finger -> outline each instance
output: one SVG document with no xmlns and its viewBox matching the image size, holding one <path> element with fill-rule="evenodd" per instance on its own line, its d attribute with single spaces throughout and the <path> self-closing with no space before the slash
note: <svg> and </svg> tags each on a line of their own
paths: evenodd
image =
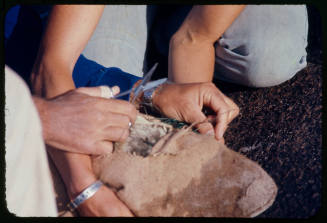
<svg viewBox="0 0 327 223">
<path fill-rule="evenodd" d="M 136 119 L 136 117 L 138 113 L 135 107 L 135 106 L 128 102 L 123 100 L 112 99 L 105 101 L 106 105 L 104 108 L 105 109 L 113 113 L 125 115 L 129 117 L 131 122 L 134 123 Z"/>
<path fill-rule="evenodd" d="M 215 135 L 214 130 L 214 128 L 212 124 L 208 122 L 204 122 L 206 123 L 201 123 L 197 125 L 196 124 L 196 129 L 202 134 Z"/>
<path fill-rule="evenodd" d="M 137 111 L 135 107 L 130 103 L 126 101 L 113 99 L 109 99 L 111 100 L 102 100 L 100 104 L 100 101 L 97 106 L 100 106 L 96 109 L 108 111 L 114 113 L 126 115 L 130 118 L 131 123 L 134 123 L 137 115 Z M 102 88 L 105 86 L 102 86 L 98 87 L 85 87 L 79 88 L 76 90 L 77 92 L 87 94 L 91 96 L 97 97 L 101 97 L 101 89 L 105 89 L 107 88 Z M 113 95 L 118 94 L 120 90 L 118 86 L 115 86 L 111 88 L 113 93 Z M 102 90 L 102 95 L 107 93 Z"/>
<path fill-rule="evenodd" d="M 101 141 L 97 142 L 95 147 L 91 154 L 94 155 L 98 155 L 109 154 L 113 152 L 113 143 L 109 141 Z"/>
<path fill-rule="evenodd" d="M 230 110 L 228 120 L 229 118 L 229 122 L 230 122 L 236 117 L 239 115 L 239 109 L 237 105 L 234 109 Z"/>
<path fill-rule="evenodd" d="M 109 127 L 104 130 L 103 131 L 103 139 L 108 141 L 115 142 L 123 142 L 128 138 L 129 134 L 129 130 L 128 128 L 114 127 Z"/>
<path fill-rule="evenodd" d="M 224 97 L 224 100 L 225 102 L 228 106 L 228 110 L 230 113 L 229 112 L 229 116 L 228 118 L 230 123 L 237 115 L 238 117 L 240 110 L 237 104 L 232 100 L 228 97 Z"/>
<path fill-rule="evenodd" d="M 217 93 L 212 94 L 212 97 L 205 97 L 204 102 L 203 102 L 205 106 L 209 106 L 213 111 L 217 113 L 217 123 L 215 127 L 215 134 L 217 139 L 220 140 L 223 136 L 224 133 L 227 128 L 227 125 L 238 115 L 239 111 L 237 105 L 231 100 L 222 94 L 222 93 L 218 94 L 219 91 L 215 92 Z"/>
<path fill-rule="evenodd" d="M 181 106 L 183 110 L 182 111 L 180 115 L 185 122 L 192 123 L 197 123 L 202 122 L 206 120 L 206 116 L 202 113 L 201 109 L 198 105 L 189 103 L 187 103 L 182 106 Z"/>
<path fill-rule="evenodd" d="M 110 88 L 109 86 L 100 86 L 98 87 L 83 87 L 76 89 L 77 92 L 89 95 L 90 96 L 106 98 L 112 98 L 112 97 L 120 92 L 120 88 L 118 86 L 114 86 Z"/>
<path fill-rule="evenodd" d="M 223 100 L 223 96 L 218 94 L 217 95 L 217 91 L 216 93 L 211 94 L 211 97 L 204 97 L 203 105 L 210 108 L 214 113 L 218 114 L 219 111 L 225 108 L 228 108 L 228 104 Z"/>
<path fill-rule="evenodd" d="M 223 136 L 222 138 L 217 141 L 221 143 L 224 144 L 225 144 L 225 141 Z"/>
<path fill-rule="evenodd" d="M 225 131 L 227 127 L 228 121 L 228 112 L 220 112 L 219 114 L 218 112 L 217 119 L 217 123 L 215 127 L 215 133 L 217 140 L 220 140 L 222 138 Z"/>
<path fill-rule="evenodd" d="M 112 127 L 129 128 L 131 124 L 130 124 L 131 122 L 130 117 L 126 115 L 122 114 L 109 112 L 105 112 L 104 114 L 105 118 L 100 122 L 104 122 L 104 126 L 105 128 Z"/>
</svg>

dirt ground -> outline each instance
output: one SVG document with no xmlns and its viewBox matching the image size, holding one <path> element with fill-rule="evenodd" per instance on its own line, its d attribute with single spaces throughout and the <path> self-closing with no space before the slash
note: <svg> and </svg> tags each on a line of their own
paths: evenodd
<svg viewBox="0 0 327 223">
<path fill-rule="evenodd" d="M 290 80 L 277 87 L 258 89 L 253 89 L 217 83 L 218 86 L 240 106 L 240 115 L 231 124 L 225 135 L 226 144 L 231 148 L 258 162 L 273 178 L 279 187 L 279 191 L 275 203 L 265 212 L 257 217 L 280 218 L 307 218 L 319 214 L 322 199 L 321 195 L 322 183 L 322 78 L 322 38 L 321 23 L 317 9 L 312 7 L 308 7 L 309 23 L 308 64 L 306 68 L 298 73 Z"/>
<path fill-rule="evenodd" d="M 258 218 L 307 218 L 318 215 L 321 206 L 322 174 L 322 60 L 322 29 L 319 11 L 313 6 L 308 6 L 309 28 L 307 53 L 308 66 L 297 74 L 290 80 L 276 87 L 255 89 L 220 82 L 216 80 L 216 85 L 228 96 L 232 98 L 240 108 L 240 114 L 230 125 L 225 135 L 225 141 L 228 147 L 245 155 L 249 158 L 257 162 L 273 177 L 279 188 L 278 194 L 275 202 L 268 210 L 261 214 Z M 165 58 L 160 58 L 160 55 L 150 54 L 153 59 L 161 62 L 161 68 L 166 67 Z M 166 73 L 165 69 L 156 73 Z"/>
</svg>

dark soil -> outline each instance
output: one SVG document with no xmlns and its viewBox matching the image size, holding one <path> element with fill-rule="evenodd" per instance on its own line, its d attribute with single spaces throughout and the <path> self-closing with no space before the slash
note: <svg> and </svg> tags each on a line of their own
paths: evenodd
<svg viewBox="0 0 327 223">
<path fill-rule="evenodd" d="M 297 74 L 290 80 L 276 87 L 256 89 L 237 86 L 224 83 L 217 83 L 218 87 L 236 102 L 240 108 L 240 115 L 231 124 L 225 135 L 226 144 L 231 148 L 245 155 L 249 158 L 257 162 L 272 176 L 279 188 L 278 194 L 274 204 L 266 211 L 258 217 L 284 218 L 308 218 L 320 213 L 322 197 L 321 193 L 322 187 L 322 36 L 320 15 L 316 8 L 308 6 L 309 21 L 308 62 L 308 66 Z"/>
<path fill-rule="evenodd" d="M 232 98 L 240 108 L 240 114 L 231 124 L 225 134 L 225 139 L 227 146 L 245 155 L 249 158 L 259 163 L 270 175 L 275 181 L 279 189 L 276 200 L 272 207 L 258 217 L 306 218 L 315 214 L 321 206 L 321 174 L 322 166 L 321 162 L 322 136 L 321 126 L 322 122 L 322 72 L 321 65 L 309 64 L 306 69 L 300 72 L 293 78 L 280 86 L 268 88 L 254 89 L 241 88 L 241 90 L 232 92 L 225 91 L 226 95 Z M 228 88 L 224 82 L 224 86 L 219 89 Z"/>
<path fill-rule="evenodd" d="M 322 197 L 321 193 L 322 187 L 322 81 L 322 29 L 319 11 L 313 6 L 308 6 L 309 26 L 307 67 L 298 73 L 290 80 L 276 87 L 264 88 L 251 88 L 215 81 L 216 85 L 240 107 L 240 114 L 230 125 L 225 134 L 225 141 L 228 147 L 243 154 L 249 158 L 259 163 L 274 179 L 279 189 L 275 202 L 268 210 L 261 214 L 258 218 L 308 218 L 318 214 L 321 206 Z M 152 52 L 151 56 L 154 61 L 160 61 L 156 78 L 162 78 L 167 72 L 167 58 Z"/>
</svg>

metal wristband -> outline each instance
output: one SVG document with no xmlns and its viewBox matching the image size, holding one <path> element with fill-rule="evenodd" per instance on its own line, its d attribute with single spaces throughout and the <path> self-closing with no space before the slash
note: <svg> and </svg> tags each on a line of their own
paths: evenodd
<svg viewBox="0 0 327 223">
<path fill-rule="evenodd" d="M 167 78 L 163 78 L 156 81 L 150 82 L 149 87 L 150 85 L 149 89 L 145 89 L 143 93 L 143 102 L 147 105 L 151 107 L 153 107 L 152 101 L 154 93 L 157 88 L 163 84 L 167 82 Z"/>
<path fill-rule="evenodd" d="M 82 191 L 77 197 L 70 202 L 67 206 L 70 211 L 73 212 L 78 206 L 91 197 L 98 191 L 103 184 L 100 180 L 99 180 L 95 182 Z"/>
</svg>

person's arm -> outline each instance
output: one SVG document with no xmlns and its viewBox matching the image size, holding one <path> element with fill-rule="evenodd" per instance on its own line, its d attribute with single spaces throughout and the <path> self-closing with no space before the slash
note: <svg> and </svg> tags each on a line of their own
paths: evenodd
<svg viewBox="0 0 327 223">
<path fill-rule="evenodd" d="M 161 111 L 166 116 L 191 123 L 197 123 L 195 126 L 200 133 L 204 133 L 214 135 L 217 140 L 223 140 L 223 135 L 229 124 L 239 113 L 239 108 L 231 99 L 227 97 L 211 82 L 207 82 L 203 83 L 190 83 L 182 84 L 178 83 L 170 84 L 164 84 L 154 91 L 152 99 L 153 105 Z M 204 114 L 202 110 L 205 107 L 209 108 L 215 113 L 211 114 Z"/>
<path fill-rule="evenodd" d="M 165 85 L 153 96 L 153 104 L 163 112 L 167 116 L 192 123 L 205 122 L 197 126 L 201 133 L 213 134 L 219 140 L 223 140 L 223 135 L 229 124 L 239 113 L 239 109 L 237 105 L 214 86 L 212 80 L 214 72 L 215 54 L 215 48 L 214 44 L 233 22 L 245 7 L 244 5 L 202 5 L 193 7 L 179 29 L 172 37 L 170 41 L 168 64 L 168 79 L 176 84 L 172 85 Z M 208 115 L 203 112 L 204 107 L 210 108 L 214 113 L 214 115 Z M 209 123 L 208 118 L 213 120 L 213 123 Z"/>
<path fill-rule="evenodd" d="M 72 74 L 76 61 L 86 45 L 97 25 L 103 11 L 104 5 L 55 5 L 53 8 L 49 17 L 47 27 L 40 46 L 37 58 L 32 71 L 32 83 L 34 94 L 44 96 L 49 98 L 75 88 L 75 86 L 72 78 Z"/>
<path fill-rule="evenodd" d="M 112 142 L 122 142 L 126 140 L 129 134 L 129 123 L 133 124 L 136 118 L 137 112 L 134 106 L 126 101 L 120 100 L 101 98 L 101 87 L 85 87 L 70 91 L 50 99 L 45 99 L 33 96 L 34 102 L 38 110 L 42 125 L 43 135 L 44 140 L 47 144 L 64 151 L 87 154 L 96 155 L 106 154 L 111 152 L 113 148 Z M 119 87 L 112 87 L 113 95 L 119 93 Z"/>
<path fill-rule="evenodd" d="M 134 123 L 137 112 L 134 106 L 127 102 L 118 100 L 100 98 L 102 92 L 98 86 L 91 88 L 81 88 L 67 92 L 61 95 L 51 99 L 46 99 L 35 96 L 32 97 L 39 114 L 42 125 L 43 135 L 49 153 L 59 171 L 64 182 L 70 199 L 74 198 L 82 191 L 96 180 L 96 178 L 93 173 L 91 161 L 88 154 L 103 154 L 110 153 L 113 148 L 112 141 L 123 141 L 127 138 L 129 131 L 129 122 Z M 103 186 L 94 196 L 83 203 L 78 209 L 80 214 L 84 216 L 133 216 L 128 209 L 115 195 L 109 188 Z M 120 90 L 114 88 L 112 93 L 116 94 Z"/>
<path fill-rule="evenodd" d="M 168 76 L 170 80 L 179 83 L 211 82 L 213 77 L 215 58 L 215 53 L 214 44 L 227 29 L 246 6 L 240 5 L 202 5 L 193 7 L 177 32 L 172 37 L 170 41 L 169 58 L 169 63 Z"/>
<path fill-rule="evenodd" d="M 75 88 L 72 76 L 73 69 L 78 58 L 93 32 L 101 16 L 104 6 L 98 5 L 94 6 L 90 5 L 59 5 L 53 7 L 52 11 L 49 18 L 47 28 L 43 37 L 35 64 L 32 71 L 31 81 L 34 95 L 41 96 L 47 98 L 52 98 Z M 95 177 L 91 167 L 91 161 L 89 155 L 68 152 L 55 149 L 47 149 L 60 173 L 64 181 L 70 199 L 72 199 L 84 189 L 95 181 Z M 131 216 L 132 214 L 128 209 L 115 195 L 109 188 L 102 186 L 100 190 L 92 197 L 83 203 L 78 209 L 79 213 L 85 216 Z M 78 139 L 70 138 L 78 144 Z M 95 107 L 88 106 L 91 109 Z M 75 113 L 70 116 L 74 117 Z M 61 129 L 56 130 L 61 132 Z"/>
</svg>

